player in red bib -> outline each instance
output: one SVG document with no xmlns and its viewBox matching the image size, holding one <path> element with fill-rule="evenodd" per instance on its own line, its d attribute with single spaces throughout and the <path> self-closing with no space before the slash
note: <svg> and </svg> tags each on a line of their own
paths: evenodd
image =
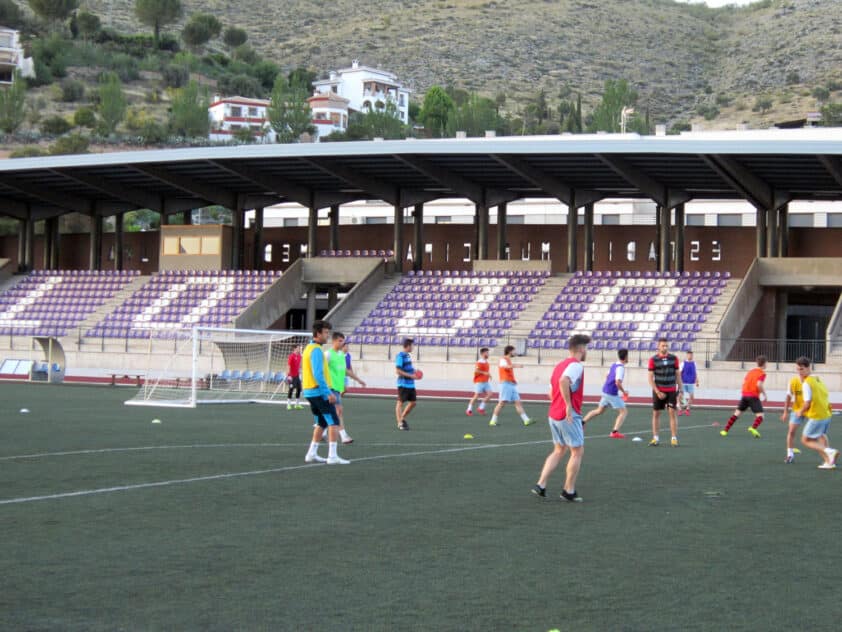
<svg viewBox="0 0 842 632">
<path fill-rule="evenodd" d="M 539 480 L 531 492 L 540 497 L 545 497 L 547 481 L 552 473 L 558 466 L 565 453 L 569 448 L 570 456 L 567 464 L 565 485 L 559 497 L 570 502 L 581 502 L 582 498 L 576 493 L 576 482 L 583 456 L 584 440 L 582 421 L 582 406 L 584 387 L 584 367 L 583 362 L 586 358 L 590 336 L 574 335 L 568 341 L 569 357 L 556 365 L 551 377 L 549 423 L 554 446 L 553 451 L 547 456 Z"/>
</svg>

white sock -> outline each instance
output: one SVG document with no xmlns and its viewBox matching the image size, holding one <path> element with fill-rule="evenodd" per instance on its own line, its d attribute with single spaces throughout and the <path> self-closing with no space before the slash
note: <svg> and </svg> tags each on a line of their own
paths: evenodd
<svg viewBox="0 0 842 632">
<path fill-rule="evenodd" d="M 829 455 L 834 451 L 834 449 L 830 447 L 828 447 L 824 449 L 825 453 Z"/>
<path fill-rule="evenodd" d="M 653 438 L 655 441 L 659 441 L 659 435 L 655 434 L 654 436 L 653 434 Z"/>
<path fill-rule="evenodd" d="M 341 430 L 340 428 L 340 435 L 342 440 L 346 440 L 350 437 L 349 436 L 347 432 L 343 427 Z"/>
<path fill-rule="evenodd" d="M 528 415 L 524 412 L 520 414 L 521 419 L 524 421 L 528 421 L 529 419 Z"/>
<path fill-rule="evenodd" d="M 328 458 L 334 458 L 338 456 L 337 453 L 337 443 L 335 442 L 329 442 L 329 449 Z"/>
<path fill-rule="evenodd" d="M 671 438 L 672 440 L 677 441 L 677 437 L 673 435 Z"/>
<path fill-rule="evenodd" d="M 791 456 L 790 457 L 794 456 L 794 450 L 790 448 L 788 449 L 787 450 L 787 456 Z"/>
<path fill-rule="evenodd" d="M 492 415 L 491 421 L 496 422 L 498 420 L 497 415 Z"/>
<path fill-rule="evenodd" d="M 318 443 L 314 441 L 311 441 L 310 448 L 308 454 L 308 456 L 313 456 L 317 455 L 318 447 Z"/>
<path fill-rule="evenodd" d="M 471 405 L 469 405 L 466 410 L 466 412 L 471 412 L 473 408 Z"/>
<path fill-rule="evenodd" d="M 485 406 L 484 403 L 480 403 L 478 407 L 479 412 L 480 411 L 484 411 L 485 410 Z"/>
</svg>

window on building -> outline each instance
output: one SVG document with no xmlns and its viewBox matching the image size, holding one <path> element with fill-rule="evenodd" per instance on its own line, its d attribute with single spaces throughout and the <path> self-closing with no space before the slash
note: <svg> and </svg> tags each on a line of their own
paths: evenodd
<svg viewBox="0 0 842 632">
<path fill-rule="evenodd" d="M 388 222 L 386 217 L 365 217 L 365 224 L 387 224 Z"/>
<path fill-rule="evenodd" d="M 525 216 L 521 214 L 508 214 L 505 222 L 509 225 L 521 224 L 525 224 Z"/>
<path fill-rule="evenodd" d="M 737 227 L 742 226 L 742 214 L 717 214 L 717 226 L 728 227 Z"/>
<path fill-rule="evenodd" d="M 405 106 L 406 103 L 405 98 L 405 94 L 401 93 L 399 96 L 399 104 L 401 107 Z"/>
<path fill-rule="evenodd" d="M 238 130 L 242 127 L 241 126 L 237 124 L 233 124 L 230 126 L 230 130 L 233 131 Z"/>
<path fill-rule="evenodd" d="M 452 223 L 452 217 L 450 216 L 436 216 L 435 219 L 435 223 L 438 224 L 448 224 Z"/>
<path fill-rule="evenodd" d="M 800 213 L 798 214 L 789 214 L 787 218 L 788 225 L 791 227 L 814 227 L 813 213 Z M 827 225 L 830 227 L 842 227 L 842 213 L 829 213 L 827 217 Z"/>
<path fill-rule="evenodd" d="M 255 107 L 250 107 L 248 111 L 249 111 L 249 116 L 252 117 L 257 117 L 258 115 L 258 109 Z"/>
<path fill-rule="evenodd" d="M 602 225 L 620 225 L 620 214 L 602 214 Z"/>
<path fill-rule="evenodd" d="M 335 85 L 331 87 L 332 92 L 334 93 L 338 93 L 338 86 Z"/>
<path fill-rule="evenodd" d="M 299 224 L 298 218 L 283 218 L 283 226 L 286 227 L 297 227 Z"/>
<path fill-rule="evenodd" d="M 242 115 L 242 108 L 238 106 L 231 106 L 230 109 L 230 115 L 234 117 L 241 117 Z"/>
<path fill-rule="evenodd" d="M 685 217 L 685 226 L 705 226 L 705 214 L 686 214 Z"/>
</svg>

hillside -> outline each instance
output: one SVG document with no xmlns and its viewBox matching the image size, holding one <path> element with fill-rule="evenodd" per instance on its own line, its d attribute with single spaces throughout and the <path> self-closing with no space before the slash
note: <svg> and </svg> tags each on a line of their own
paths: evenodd
<svg viewBox="0 0 842 632">
<path fill-rule="evenodd" d="M 802 114 L 817 107 L 808 96 L 811 87 L 842 79 L 842 9 L 838 0 L 773 0 L 760 8 L 715 10 L 664 0 L 370 0 L 362 4 L 352 0 L 335 0 L 331 3 L 296 0 L 266 3 L 261 0 L 243 0 L 236 2 L 184 0 L 188 15 L 194 11 L 212 11 L 226 23 L 240 25 L 250 33 L 250 43 L 268 58 L 288 67 L 303 65 L 322 71 L 348 64 L 353 59 L 394 71 L 420 94 L 433 84 L 453 84 L 490 95 L 504 91 L 510 98 L 535 93 L 543 86 L 552 99 L 564 85 L 583 93 L 586 103 L 596 101 L 606 78 L 627 78 L 640 93 L 642 104 L 649 106 L 653 120 L 671 122 L 696 118 L 697 107 L 724 95 L 719 107 L 725 120 L 763 124 L 750 108 L 758 94 L 771 95 L 774 105 L 768 117 Z M 133 0 L 86 0 L 86 6 L 102 15 L 104 24 L 128 31 L 141 30 L 132 13 Z"/>
</svg>

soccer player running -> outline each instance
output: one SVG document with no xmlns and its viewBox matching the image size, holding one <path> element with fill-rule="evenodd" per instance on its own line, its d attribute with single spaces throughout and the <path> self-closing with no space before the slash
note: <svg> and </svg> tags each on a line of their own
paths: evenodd
<svg viewBox="0 0 842 632">
<path fill-rule="evenodd" d="M 827 436 L 832 417 L 832 411 L 826 386 L 818 376 L 812 375 L 811 360 L 803 356 L 796 359 L 797 370 L 802 379 L 803 406 L 795 412 L 806 418 L 802 433 L 802 444 L 818 453 L 822 458 L 823 462 L 817 469 L 836 469 L 836 462 L 839 455 L 839 451 L 830 447 Z"/>
<path fill-rule="evenodd" d="M 628 361 L 628 349 L 619 349 L 618 354 L 618 361 L 612 364 L 608 372 L 602 391 L 602 395 L 597 408 L 591 411 L 584 417 L 583 424 L 602 414 L 609 406 L 618 411 L 613 428 L 608 436 L 614 439 L 624 439 L 625 435 L 619 431 L 627 415 L 628 410 L 624 401 L 628 396 L 628 392 L 623 385 L 625 374 L 625 367 Z"/>
<path fill-rule="evenodd" d="M 331 339 L 331 347 L 325 352 L 329 376 L 329 384 L 332 392 L 336 399 L 335 405 L 339 421 L 339 433 L 343 444 L 352 444 L 353 440 L 347 432 L 344 421 L 344 410 L 342 402 L 342 396 L 346 390 L 347 376 L 352 375 L 355 380 L 363 386 L 365 385 L 353 372 L 349 374 L 347 366 L 345 350 L 346 346 L 344 333 L 334 332 Z"/>
<path fill-rule="evenodd" d="M 758 428 L 763 423 L 764 415 L 762 401 L 766 399 L 766 395 L 764 386 L 766 375 L 765 368 L 767 361 L 765 356 L 761 355 L 756 357 L 756 367 L 750 370 L 746 375 L 743 382 L 741 392 L 741 398 L 734 412 L 727 422 L 725 428 L 719 432 L 721 436 L 725 437 L 741 414 L 741 413 L 750 408 L 756 416 L 752 425 L 746 430 L 756 438 L 761 438 Z"/>
<path fill-rule="evenodd" d="M 402 344 L 402 350 L 396 355 L 396 369 L 398 394 L 395 411 L 398 430 L 408 431 L 409 427 L 406 418 L 415 407 L 417 397 L 415 383 L 417 376 L 413 363 L 411 354 L 413 349 L 414 342 L 413 338 L 405 338 Z"/>
<path fill-rule="evenodd" d="M 303 393 L 308 401 L 316 422 L 309 450 L 305 458 L 305 463 L 320 462 L 327 462 L 327 464 L 349 464 L 350 461 L 340 458 L 337 452 L 339 418 L 335 407 L 336 397 L 331 391 L 326 376 L 326 364 L 322 347 L 328 340 L 331 330 L 330 322 L 318 320 L 313 323 L 313 338 L 304 350 L 301 361 Z M 318 455 L 318 446 L 323 437 L 324 429 L 328 429 L 328 442 L 329 450 L 327 459 Z"/>
<path fill-rule="evenodd" d="M 474 387 L 474 394 L 467 406 L 466 415 L 473 416 L 473 406 L 479 399 L 478 411 L 481 415 L 485 413 L 486 405 L 492 394 L 490 378 L 489 350 L 486 346 L 480 349 L 480 357 L 475 366 L 473 379 Z"/>
<path fill-rule="evenodd" d="M 681 378 L 683 394 L 683 411 L 679 410 L 678 415 L 683 414 L 686 416 L 690 416 L 691 407 L 694 401 L 695 388 L 699 387 L 699 382 L 697 368 L 694 359 L 693 351 L 687 351 L 686 358 L 680 365 Z"/>
<path fill-rule="evenodd" d="M 287 403 L 287 410 L 291 410 L 293 404 L 296 409 L 304 409 L 300 401 L 302 388 L 301 374 L 302 354 L 302 349 L 301 345 L 296 345 L 293 349 L 292 353 L 288 356 L 288 363 L 287 380 L 289 385 Z M 295 393 L 295 398 L 293 403 L 293 393 Z"/>
<path fill-rule="evenodd" d="M 668 351 L 669 347 L 667 339 L 662 337 L 658 341 L 658 352 L 650 358 L 648 365 L 649 375 L 648 380 L 653 392 L 653 412 L 652 423 L 653 437 L 649 443 L 650 447 L 657 447 L 659 443 L 659 428 L 661 411 L 667 408 L 671 433 L 671 447 L 679 447 L 677 432 L 677 395 L 682 385 L 679 369 L 679 359 Z"/>
<path fill-rule="evenodd" d="M 583 502 L 576 490 L 576 483 L 582 460 L 584 448 L 583 420 L 581 412 L 584 388 L 584 367 L 582 363 L 586 358 L 590 337 L 583 335 L 573 335 L 568 342 L 569 357 L 556 365 L 551 376 L 549 422 L 553 443 L 553 451 L 547 456 L 537 483 L 532 489 L 532 493 L 540 497 L 546 497 L 546 487 L 549 477 L 558 466 L 565 453 L 569 450 L 570 456 L 567 464 L 565 484 L 560 495 L 561 499 L 571 502 Z"/>
<path fill-rule="evenodd" d="M 785 459 L 785 463 L 790 464 L 794 462 L 796 453 L 801 451 L 794 447 L 796 432 L 805 420 L 803 416 L 796 414 L 804 406 L 801 371 L 796 363 L 796 370 L 798 374 L 792 377 L 789 382 L 784 404 L 784 408 L 781 417 L 781 421 L 788 424 L 786 443 L 787 454 Z"/>
<path fill-rule="evenodd" d="M 522 405 L 517 387 L 517 383 L 514 376 L 514 369 L 524 367 L 520 364 L 513 364 L 512 360 L 515 355 L 514 350 L 514 346 L 508 345 L 504 347 L 504 354 L 499 363 L 499 369 L 500 391 L 499 400 L 493 412 L 489 425 L 493 427 L 498 425 L 498 416 L 503 407 L 509 402 L 514 403 L 515 408 L 522 420 L 525 427 L 534 423 L 526 414 Z"/>
</svg>

